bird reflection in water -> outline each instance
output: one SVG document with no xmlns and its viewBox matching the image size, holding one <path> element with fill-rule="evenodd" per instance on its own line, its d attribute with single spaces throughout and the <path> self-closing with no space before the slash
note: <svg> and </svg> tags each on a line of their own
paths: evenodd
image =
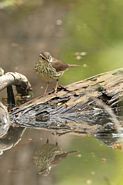
<svg viewBox="0 0 123 185">
<path fill-rule="evenodd" d="M 34 153 L 33 161 L 36 168 L 37 173 L 38 175 L 42 175 L 47 176 L 50 172 L 53 166 L 54 166 L 61 160 L 65 158 L 70 154 L 78 153 L 76 152 L 78 151 L 70 151 L 66 152 L 61 149 L 58 145 L 58 143 L 54 144 L 50 144 L 48 139 L 46 143 L 47 144 L 42 145 L 40 149 Z"/>
</svg>

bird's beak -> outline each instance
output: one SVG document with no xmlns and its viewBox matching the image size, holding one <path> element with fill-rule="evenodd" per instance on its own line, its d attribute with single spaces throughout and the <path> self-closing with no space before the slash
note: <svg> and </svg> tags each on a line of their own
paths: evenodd
<svg viewBox="0 0 123 185">
<path fill-rule="evenodd" d="M 39 56 L 43 56 L 43 55 L 42 51 L 39 55 Z"/>
<path fill-rule="evenodd" d="M 43 55 L 40 53 L 39 57 L 43 58 Z"/>
</svg>

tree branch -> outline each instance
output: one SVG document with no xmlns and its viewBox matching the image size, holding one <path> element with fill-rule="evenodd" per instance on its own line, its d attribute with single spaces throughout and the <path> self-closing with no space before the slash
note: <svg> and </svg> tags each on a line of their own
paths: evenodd
<svg viewBox="0 0 123 185">
<path fill-rule="evenodd" d="M 113 125 L 121 124 L 117 118 L 121 112 L 120 106 L 118 105 L 122 103 L 123 91 L 123 69 L 117 69 L 119 70 L 112 71 L 94 76 L 88 79 L 78 82 L 69 85 L 64 88 L 59 89 L 57 93 L 52 93 L 45 97 L 39 97 L 28 102 L 22 105 L 18 108 L 14 110 L 10 116 L 12 121 L 14 125 L 18 125 L 23 127 L 44 128 L 49 129 L 53 129 L 56 131 L 67 132 L 71 131 L 79 133 L 97 133 L 100 127 L 111 126 L 112 130 L 113 129 L 117 128 Z M 100 104 L 97 100 L 101 100 L 104 105 Z M 106 109 L 108 105 L 109 109 Z M 108 110 L 111 109 L 111 111 Z"/>
</svg>

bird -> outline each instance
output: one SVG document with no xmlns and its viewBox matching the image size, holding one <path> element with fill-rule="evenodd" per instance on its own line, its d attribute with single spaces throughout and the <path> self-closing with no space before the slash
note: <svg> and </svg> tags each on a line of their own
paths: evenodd
<svg viewBox="0 0 123 185">
<path fill-rule="evenodd" d="M 41 52 L 39 56 L 39 59 L 35 65 L 35 71 L 39 74 L 41 78 L 45 80 L 47 83 L 46 88 L 44 92 L 44 96 L 46 93 L 50 82 L 56 80 L 56 83 L 55 92 L 57 92 L 58 82 L 59 78 L 63 75 L 65 71 L 71 67 L 76 67 L 80 65 L 72 64 L 68 64 L 64 63 L 60 60 L 55 58 L 48 52 Z"/>
</svg>

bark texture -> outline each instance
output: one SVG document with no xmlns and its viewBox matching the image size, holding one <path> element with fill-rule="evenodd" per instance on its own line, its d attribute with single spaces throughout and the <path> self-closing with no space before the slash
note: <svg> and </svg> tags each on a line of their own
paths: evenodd
<svg viewBox="0 0 123 185">
<path fill-rule="evenodd" d="M 118 70 L 108 72 L 94 76 L 85 80 L 74 83 L 67 86 L 63 88 L 58 89 L 58 93 L 51 93 L 44 97 L 39 97 L 32 100 L 28 102 L 13 110 L 10 116 L 11 117 L 11 121 L 14 125 L 18 125 L 23 127 L 44 128 L 49 129 L 53 129 L 56 131 L 68 132 L 71 131 L 79 133 L 97 133 L 98 128 L 105 126 L 111 128 L 118 127 L 121 125 L 122 115 L 122 108 L 123 86 L 123 69 L 116 69 Z"/>
</svg>

